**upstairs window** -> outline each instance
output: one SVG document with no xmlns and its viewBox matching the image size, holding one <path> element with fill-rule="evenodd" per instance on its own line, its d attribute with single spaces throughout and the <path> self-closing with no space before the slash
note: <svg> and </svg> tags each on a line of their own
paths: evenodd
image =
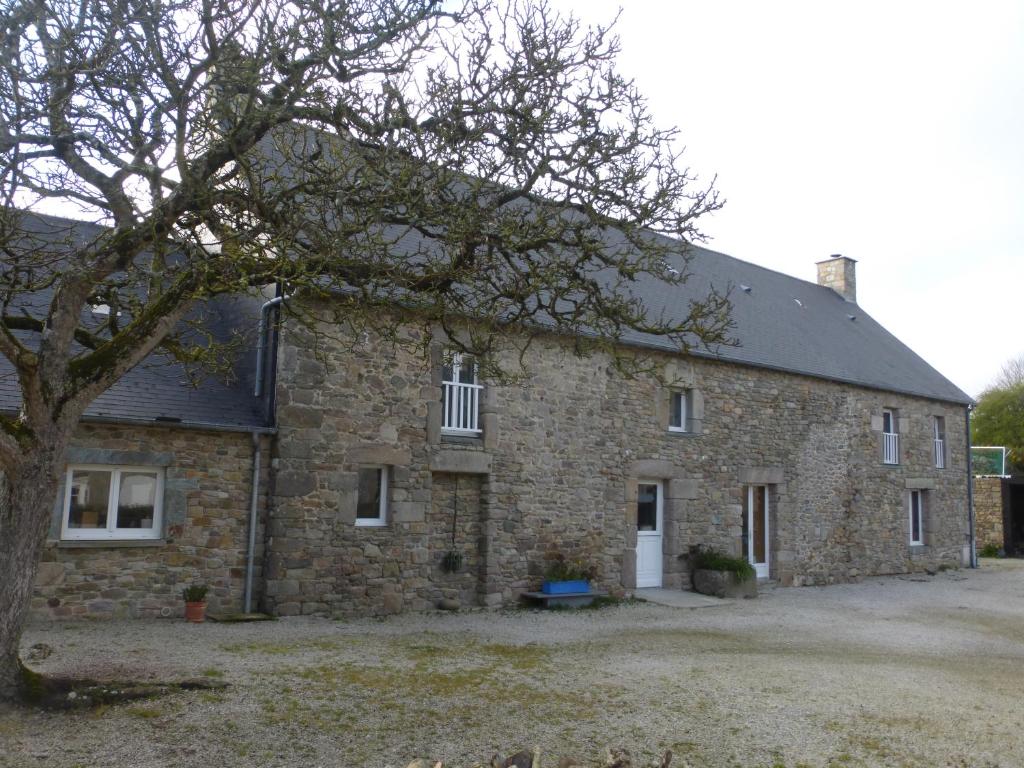
<svg viewBox="0 0 1024 768">
<path fill-rule="evenodd" d="M 162 519 L 163 473 L 159 469 L 142 467 L 114 467 L 102 465 L 70 466 L 67 471 L 62 526 L 62 538 L 68 540 L 112 540 L 159 539 L 162 534 Z"/>
<path fill-rule="evenodd" d="M 946 465 L 945 434 L 945 422 L 944 417 L 936 416 L 933 419 L 933 448 L 935 467 L 939 469 L 944 469 Z"/>
<path fill-rule="evenodd" d="M 676 432 L 687 432 L 691 431 L 689 426 L 692 412 L 692 397 L 691 390 L 671 391 L 670 396 L 669 431 Z"/>
<path fill-rule="evenodd" d="M 882 415 L 883 463 L 889 465 L 898 465 L 900 462 L 899 435 L 897 431 L 898 418 L 895 411 L 891 409 L 884 409 Z"/>
<path fill-rule="evenodd" d="M 452 353 L 442 372 L 442 432 L 473 436 L 481 434 L 479 412 L 481 391 L 483 387 L 477 380 L 477 366 L 472 357 L 458 353 Z"/>
<path fill-rule="evenodd" d="M 356 526 L 385 526 L 387 521 L 388 475 L 387 467 L 379 466 L 361 467 L 358 472 L 358 492 L 356 516 Z"/>
</svg>

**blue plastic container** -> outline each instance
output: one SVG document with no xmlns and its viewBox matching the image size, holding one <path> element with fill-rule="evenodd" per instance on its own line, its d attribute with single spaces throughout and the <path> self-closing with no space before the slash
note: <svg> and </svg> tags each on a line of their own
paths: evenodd
<svg viewBox="0 0 1024 768">
<path fill-rule="evenodd" d="M 590 590 L 590 583 L 586 580 L 573 580 L 571 581 L 544 581 L 542 585 L 542 593 L 549 594 L 588 593 Z"/>
</svg>

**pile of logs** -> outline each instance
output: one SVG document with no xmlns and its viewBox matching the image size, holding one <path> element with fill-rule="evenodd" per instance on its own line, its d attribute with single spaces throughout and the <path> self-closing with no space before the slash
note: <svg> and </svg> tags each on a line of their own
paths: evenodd
<svg viewBox="0 0 1024 768">
<path fill-rule="evenodd" d="M 561 758 L 554 762 L 548 763 L 549 768 L 587 768 L 591 766 L 602 768 L 642 768 L 639 763 L 634 763 L 629 753 L 625 750 L 608 748 L 604 762 L 596 764 L 581 763 L 571 758 Z M 488 763 L 477 763 L 472 768 L 543 768 L 541 760 L 541 750 L 535 747 L 532 751 L 528 750 L 521 751 L 504 759 L 495 754 Z M 444 761 L 430 761 L 422 759 L 416 759 L 405 768 L 445 768 Z M 653 768 L 669 768 L 672 758 L 672 752 L 667 750 L 657 763 L 649 764 Z M 685 760 L 681 768 L 687 768 Z"/>
</svg>

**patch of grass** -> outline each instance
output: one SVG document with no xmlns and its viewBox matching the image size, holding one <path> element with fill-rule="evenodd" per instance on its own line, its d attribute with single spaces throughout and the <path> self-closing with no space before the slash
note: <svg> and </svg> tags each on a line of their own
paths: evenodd
<svg viewBox="0 0 1024 768">
<path fill-rule="evenodd" d="M 154 719 L 160 717 L 163 713 L 161 710 L 153 708 L 137 707 L 130 707 L 125 710 L 128 715 L 143 719 Z"/>
<path fill-rule="evenodd" d="M 992 543 L 988 543 L 981 548 L 978 552 L 979 557 L 996 558 L 1000 556 L 1000 547 L 996 544 Z"/>
<path fill-rule="evenodd" d="M 224 674 L 223 671 L 216 668 L 208 668 L 203 670 L 202 670 L 201 674 L 206 677 L 213 678 L 222 678 Z"/>
</svg>

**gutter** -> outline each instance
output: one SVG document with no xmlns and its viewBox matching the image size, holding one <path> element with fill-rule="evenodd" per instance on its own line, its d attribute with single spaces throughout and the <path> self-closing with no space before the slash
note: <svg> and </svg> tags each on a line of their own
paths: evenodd
<svg viewBox="0 0 1024 768">
<path fill-rule="evenodd" d="M 80 423 L 119 424 L 138 426 L 175 428 L 255 434 L 276 434 L 276 427 L 270 426 L 250 426 L 238 424 L 229 424 L 213 422 L 191 421 L 186 421 L 170 418 L 160 418 L 150 419 L 84 415 L 79 419 Z"/>
<path fill-rule="evenodd" d="M 969 525 L 969 543 L 970 549 L 969 564 L 970 568 L 978 568 L 978 560 L 976 542 L 975 517 L 973 502 L 973 483 L 971 441 L 971 427 L 970 414 L 974 407 L 972 403 L 965 410 L 966 460 L 968 517 Z"/>
</svg>

